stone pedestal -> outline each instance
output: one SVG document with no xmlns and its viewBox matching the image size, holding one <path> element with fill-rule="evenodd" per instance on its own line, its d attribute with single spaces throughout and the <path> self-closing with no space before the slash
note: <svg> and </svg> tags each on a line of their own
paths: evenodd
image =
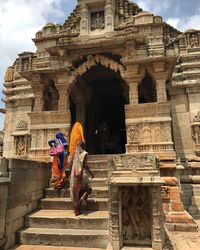
<svg viewBox="0 0 200 250">
<path fill-rule="evenodd" d="M 197 231 L 197 226 L 193 219 L 189 214 L 184 208 L 183 204 L 180 198 L 180 191 L 178 186 L 171 186 L 165 185 L 167 186 L 162 186 L 162 194 L 163 206 L 165 217 L 165 223 L 167 226 L 168 230 L 173 231 L 189 231 L 189 232 L 193 231 Z M 170 184 L 172 185 L 175 181 L 171 181 Z M 162 179 L 166 182 L 165 178 Z M 169 180 L 173 178 L 167 177 L 169 178 Z M 174 179 L 176 179 L 175 176 Z"/>
<path fill-rule="evenodd" d="M 114 157 L 113 160 L 112 169 L 110 169 L 110 176 L 109 180 L 110 184 L 110 206 L 109 210 L 110 220 L 110 228 L 111 244 L 114 250 L 120 250 L 124 245 L 128 244 L 132 246 L 138 246 L 138 245 L 151 247 L 155 250 L 162 250 L 165 242 L 165 236 L 163 220 L 163 215 L 161 195 L 161 186 L 162 182 L 159 173 L 158 162 L 155 156 L 148 154 L 128 154 L 126 155 L 119 155 Z"/>
</svg>

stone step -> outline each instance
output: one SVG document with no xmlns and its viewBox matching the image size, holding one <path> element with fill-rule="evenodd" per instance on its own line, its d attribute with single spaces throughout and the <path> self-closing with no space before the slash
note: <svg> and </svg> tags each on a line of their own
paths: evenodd
<svg viewBox="0 0 200 250">
<path fill-rule="evenodd" d="M 26 216 L 26 221 L 25 219 L 26 225 L 27 227 L 36 228 L 40 228 L 71 229 L 94 229 L 98 228 L 98 230 L 101 230 L 108 229 L 108 220 L 109 216 L 108 211 L 86 211 L 82 214 L 78 216 L 75 216 L 72 210 L 40 210 L 36 212 L 35 212 L 30 215 Z"/>
<path fill-rule="evenodd" d="M 109 165 L 108 161 L 106 160 L 102 160 L 90 161 L 88 160 L 87 162 L 89 167 L 93 170 L 94 169 L 108 169 Z"/>
<path fill-rule="evenodd" d="M 43 246 L 39 245 L 41 246 L 33 245 L 22 245 L 18 246 L 15 246 L 9 249 L 10 250 L 102 250 L 102 248 L 90 248 L 74 247 L 69 247 L 53 246 Z"/>
<path fill-rule="evenodd" d="M 40 200 L 40 208 L 43 209 L 50 209 L 59 210 L 63 209 L 68 210 L 72 209 L 72 205 L 73 206 L 70 198 L 45 198 Z M 87 207 L 84 209 L 89 210 L 93 210 L 97 211 L 98 210 L 103 211 L 107 211 L 108 209 L 108 198 L 89 198 L 88 201 Z"/>
<path fill-rule="evenodd" d="M 107 178 L 108 176 L 108 168 L 104 168 L 98 169 L 94 168 L 96 169 L 92 169 L 93 175 L 94 173 L 95 178 Z"/>
<path fill-rule="evenodd" d="M 108 185 L 108 180 L 107 176 L 106 178 L 101 177 L 99 178 L 94 177 L 96 178 L 91 179 L 93 178 L 88 178 L 90 179 L 90 183 L 91 187 L 107 187 Z M 52 187 L 53 189 L 53 185 L 50 178 L 49 183 L 49 187 Z"/>
<path fill-rule="evenodd" d="M 107 178 L 108 176 L 108 168 L 103 168 L 97 169 L 99 168 L 93 168 L 95 169 L 91 169 L 96 179 L 97 178 Z M 70 175 L 68 174 L 66 170 L 67 177 L 68 176 Z"/>
<path fill-rule="evenodd" d="M 200 206 L 192 205 L 191 205 L 188 210 L 189 214 L 195 219 L 200 219 Z"/>
<path fill-rule="evenodd" d="M 200 208 L 200 196 L 192 196 L 191 199 L 191 204 L 194 205 L 199 206 Z"/>
<path fill-rule="evenodd" d="M 138 247 L 132 246 L 134 247 L 130 246 L 126 246 L 121 249 L 122 250 L 153 250 L 153 248 L 147 247 Z"/>
<path fill-rule="evenodd" d="M 72 229 L 57 229 L 37 228 L 28 228 L 21 232 L 20 236 L 21 244 L 28 245 L 43 245 L 60 246 L 64 246 L 71 247 L 69 246 L 78 247 L 91 247 L 106 248 L 107 245 L 109 240 L 109 231 L 107 230 L 86 230 L 82 229 L 80 230 Z"/>
<path fill-rule="evenodd" d="M 70 189 L 64 189 L 60 190 L 52 188 L 47 188 L 46 190 L 45 188 L 44 194 L 45 192 L 45 197 L 47 198 L 64 197 L 69 197 L 70 195 Z M 92 194 L 89 196 L 92 198 L 108 198 L 108 187 L 104 186 L 106 187 L 92 187 Z"/>
<path fill-rule="evenodd" d="M 106 161 L 112 160 L 113 156 L 117 156 L 114 154 L 115 155 L 111 154 L 101 154 L 97 155 L 88 155 L 88 161 L 101 161 L 108 160 Z"/>
</svg>

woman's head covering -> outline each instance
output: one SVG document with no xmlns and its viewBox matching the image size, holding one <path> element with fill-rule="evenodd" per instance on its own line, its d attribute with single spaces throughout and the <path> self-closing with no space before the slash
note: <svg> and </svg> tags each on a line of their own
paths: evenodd
<svg viewBox="0 0 200 250">
<path fill-rule="evenodd" d="M 63 133 L 62 132 L 58 132 L 56 135 L 56 139 L 60 140 L 62 142 L 63 146 L 67 146 L 68 145 Z"/>
<path fill-rule="evenodd" d="M 76 148 L 78 142 L 81 141 L 85 142 L 83 131 L 82 125 L 78 122 L 76 122 L 73 127 L 71 132 L 70 139 L 70 146 L 69 148 L 70 152 L 70 156 L 72 156 Z"/>
</svg>

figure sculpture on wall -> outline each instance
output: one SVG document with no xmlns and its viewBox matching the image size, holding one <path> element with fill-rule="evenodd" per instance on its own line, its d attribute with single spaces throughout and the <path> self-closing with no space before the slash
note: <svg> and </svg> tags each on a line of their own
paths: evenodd
<svg viewBox="0 0 200 250">
<path fill-rule="evenodd" d="M 20 136 L 16 138 L 16 155 L 21 156 L 26 154 L 26 145 L 24 136 Z"/>
<path fill-rule="evenodd" d="M 127 241 L 127 243 L 137 243 L 141 242 L 147 243 L 148 239 L 150 239 L 151 235 L 150 216 L 150 209 L 148 190 L 144 187 L 138 187 L 134 186 L 136 187 L 127 187 L 123 189 L 122 194 L 122 229 L 123 237 L 124 241 Z"/>
</svg>

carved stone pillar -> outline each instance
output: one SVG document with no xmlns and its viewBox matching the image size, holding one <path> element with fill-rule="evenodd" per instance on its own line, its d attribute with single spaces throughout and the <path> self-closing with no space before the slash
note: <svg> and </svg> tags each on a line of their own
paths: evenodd
<svg viewBox="0 0 200 250">
<path fill-rule="evenodd" d="M 138 82 L 136 81 L 131 81 L 133 82 L 129 83 L 129 103 L 132 104 L 138 104 Z"/>
<path fill-rule="evenodd" d="M 164 79 L 158 79 L 157 81 L 156 79 L 157 94 L 157 102 L 165 102 L 167 101 L 166 86 L 166 80 Z"/>
<path fill-rule="evenodd" d="M 59 111 L 65 111 L 69 110 L 69 87 L 71 83 L 72 85 L 73 79 L 74 78 L 70 76 L 68 72 L 61 72 L 56 75 L 57 80 L 56 87 L 59 93 L 59 105 L 58 107 Z"/>
<path fill-rule="evenodd" d="M 32 87 L 35 98 L 34 112 L 38 112 L 43 110 L 43 86 L 41 85 L 37 85 L 39 84 L 35 85 L 35 84 L 33 85 L 32 86 Z"/>
<path fill-rule="evenodd" d="M 80 35 L 88 35 L 89 33 L 89 10 L 87 5 L 86 4 L 82 4 L 81 9 L 81 14 L 80 29 Z"/>
<path fill-rule="evenodd" d="M 43 91 L 44 87 L 41 83 L 41 76 L 39 74 L 32 76 L 32 81 L 30 82 L 34 96 L 34 100 L 35 102 L 34 107 L 34 111 L 37 112 L 42 111 L 43 109 Z"/>
<path fill-rule="evenodd" d="M 59 85 L 56 85 L 57 90 L 58 88 L 59 94 L 59 103 L 58 110 L 61 111 L 67 111 L 69 108 L 69 103 L 68 90 L 66 86 L 67 85 L 63 85 L 57 84 Z"/>
<path fill-rule="evenodd" d="M 113 5 L 112 0 L 106 0 L 105 7 L 105 30 L 108 31 L 113 31 L 114 29 L 114 9 Z"/>
</svg>

